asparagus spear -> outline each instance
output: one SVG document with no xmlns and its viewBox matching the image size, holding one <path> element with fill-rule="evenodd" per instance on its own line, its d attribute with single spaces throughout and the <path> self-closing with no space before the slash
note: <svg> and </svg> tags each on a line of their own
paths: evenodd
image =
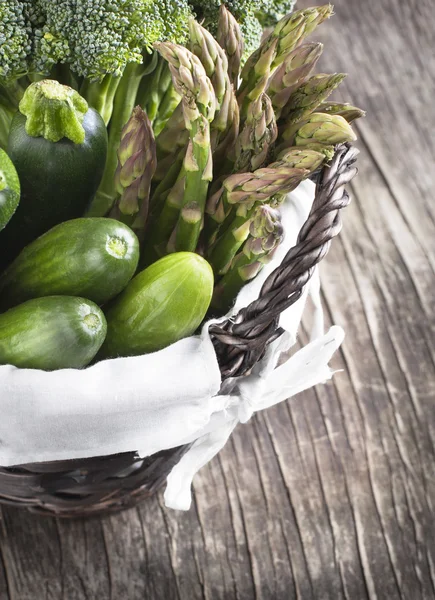
<svg viewBox="0 0 435 600">
<path fill-rule="evenodd" d="M 268 82 L 267 92 L 272 101 L 277 120 L 280 117 L 282 109 L 288 104 L 290 97 L 297 88 L 302 84 L 312 71 L 321 55 L 323 49 L 323 45 L 319 43 L 311 43 L 297 47 L 291 52 L 288 55 L 284 61 L 277 69 Z"/>
<path fill-rule="evenodd" d="M 161 196 L 164 201 L 162 208 L 158 216 L 154 221 L 142 252 L 141 261 L 141 266 L 145 267 L 152 263 L 159 258 L 167 254 L 168 250 L 167 245 L 178 219 L 183 203 L 183 199 L 185 187 L 185 171 L 182 169 L 176 181 L 172 187 L 164 192 Z"/>
<path fill-rule="evenodd" d="M 236 20 L 230 12 L 226 9 L 225 4 L 221 4 L 219 14 L 217 34 L 217 41 L 224 50 L 228 58 L 228 72 L 230 80 L 236 89 L 238 84 L 238 80 L 240 73 L 241 60 L 244 52 L 244 43 L 240 28 Z"/>
<path fill-rule="evenodd" d="M 242 249 L 235 257 L 231 263 L 230 267 L 215 287 L 211 305 L 213 309 L 225 314 L 231 306 L 240 290 L 247 282 L 255 277 L 260 271 L 273 257 L 284 236 L 280 213 L 266 204 L 257 208 L 249 229 L 249 236 Z"/>
<path fill-rule="evenodd" d="M 213 167 L 215 178 L 218 178 L 221 174 L 228 155 L 233 149 L 239 134 L 240 118 L 239 107 L 233 86 L 227 91 L 229 97 L 225 104 L 228 108 L 228 114 L 227 121 L 228 125 L 226 131 L 221 134 L 218 145 L 214 148 L 213 155 Z"/>
<path fill-rule="evenodd" d="M 226 89 L 229 85 L 228 66 L 228 59 L 224 51 L 212 35 L 198 23 L 194 18 L 189 19 L 189 41 L 188 46 L 189 50 L 199 58 L 213 86 L 218 104 L 220 106 L 224 97 Z"/>
<path fill-rule="evenodd" d="M 315 150 L 296 147 L 290 147 L 281 152 L 278 156 L 277 159 L 284 162 L 294 168 L 305 169 L 311 173 L 317 170 L 325 161 L 325 155 Z"/>
<path fill-rule="evenodd" d="M 210 143 L 210 123 L 214 118 L 216 107 L 216 96 L 211 82 L 207 75 L 203 66 L 198 58 L 186 48 L 169 42 L 155 44 L 156 48 L 168 62 L 172 75 L 175 88 L 182 97 L 181 104 L 186 128 L 189 133 L 189 142 L 180 176 L 184 183 L 183 199 L 178 221 L 175 246 L 177 250 L 194 251 L 198 242 L 209 184 L 212 179 L 212 157 Z"/>
<path fill-rule="evenodd" d="M 254 171 L 264 166 L 276 140 L 278 132 L 274 112 L 270 98 L 264 93 L 249 105 L 246 121 L 244 126 L 236 142 L 235 149 L 235 155 L 234 172 L 245 172 Z"/>
<path fill-rule="evenodd" d="M 160 58 L 155 69 L 151 75 L 142 79 L 136 98 L 136 102 L 146 111 L 150 120 L 154 126 L 154 121 L 160 111 L 160 106 L 164 96 L 168 90 L 172 85 L 171 75 L 166 61 Z"/>
<path fill-rule="evenodd" d="M 363 110 L 353 106 L 348 103 L 322 102 L 316 110 L 319 112 L 325 113 L 331 115 L 338 115 L 344 117 L 348 123 L 352 123 L 355 120 L 359 118 L 364 117 L 366 113 Z"/>
<path fill-rule="evenodd" d="M 138 235 L 139 239 L 143 238 L 147 219 L 151 181 L 156 167 L 156 153 L 154 136 L 149 118 L 146 113 L 139 105 L 133 109 L 132 115 L 122 130 L 120 145 L 118 151 L 118 163 L 115 175 L 115 186 L 119 195 L 111 212 L 110 216 L 128 224 Z"/>
<path fill-rule="evenodd" d="M 231 96 L 231 84 L 228 73 L 228 59 L 224 51 L 211 34 L 205 29 L 194 19 L 190 19 L 189 24 L 190 39 L 189 44 L 189 48 L 199 59 L 203 65 L 207 75 L 212 83 L 216 95 L 217 107 L 214 119 L 211 123 L 211 141 L 213 150 L 218 142 L 220 135 L 227 130 L 230 124 L 229 121 L 232 115 L 230 110 Z"/>
<path fill-rule="evenodd" d="M 317 108 L 322 101 L 323 101 L 336 89 L 347 75 L 339 73 L 330 75 L 324 74 L 317 74 L 311 77 L 291 95 L 287 104 L 282 108 L 281 117 L 286 119 L 286 123 L 297 123 L 305 118 Z"/>
<path fill-rule="evenodd" d="M 357 140 L 356 136 L 352 129 L 350 124 L 341 116 L 322 113 L 313 113 L 302 122 L 287 126 L 284 130 L 281 137 L 283 142 L 277 149 L 278 154 L 291 146 L 304 146 L 305 148 L 312 149 L 325 154 L 328 159 L 332 158 L 334 151 L 333 145 Z"/>
<path fill-rule="evenodd" d="M 156 180 L 160 181 L 166 171 L 166 166 L 162 169 L 160 164 L 166 157 L 170 157 L 181 148 L 185 147 L 188 141 L 189 135 L 185 125 L 183 106 L 180 102 L 172 114 L 161 132 L 156 136 L 157 153 L 159 165 L 156 175 Z"/>
<path fill-rule="evenodd" d="M 171 80 L 171 84 L 165 93 L 160 103 L 158 112 L 154 120 L 153 124 L 153 128 L 156 136 L 162 131 L 170 118 L 180 103 L 181 101 L 181 96 L 176 92 Z"/>
<path fill-rule="evenodd" d="M 212 85 L 200 60 L 186 48 L 169 42 L 161 43 L 154 44 L 157 50 L 169 64 L 169 67 L 176 90 L 182 97 L 182 101 L 178 106 L 157 138 L 157 153 L 159 162 L 167 156 L 171 155 L 187 144 L 189 138 L 188 123 L 192 122 L 199 112 L 210 117 L 210 122 L 214 117 L 216 106 L 216 96 L 209 91 Z M 202 99 L 212 104 L 207 107 L 201 104 Z M 190 115 L 189 106 L 191 105 L 194 113 Z M 159 170 L 155 179 L 160 181 Z M 198 106 L 194 108 L 197 100 Z"/>
<path fill-rule="evenodd" d="M 324 5 L 324 6 L 305 9 L 289 14 L 279 21 L 273 30 L 263 41 L 258 48 L 248 59 L 241 73 L 242 81 L 239 91 L 239 102 L 246 103 L 246 97 L 253 98 L 265 90 L 268 78 L 294 48 L 322 22 L 332 15 L 332 5 Z"/>
<path fill-rule="evenodd" d="M 308 175 L 308 171 L 304 169 L 295 169 L 281 161 L 272 164 L 266 168 L 259 169 L 253 173 L 247 173 L 231 175 L 224 183 L 222 194 L 218 200 L 219 205 L 215 214 L 223 213 L 224 219 L 229 216 L 229 222 L 223 233 L 217 240 L 210 250 L 208 258 L 216 274 L 222 274 L 227 271 L 235 255 L 248 236 L 251 222 L 255 209 L 258 204 L 264 203 L 277 194 L 283 194 L 291 191 Z M 231 205 L 236 205 L 236 210 L 233 216 Z"/>
</svg>

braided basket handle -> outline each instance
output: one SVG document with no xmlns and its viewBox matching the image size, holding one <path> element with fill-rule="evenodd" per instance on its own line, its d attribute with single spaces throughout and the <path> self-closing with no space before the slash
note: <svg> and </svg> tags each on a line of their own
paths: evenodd
<svg viewBox="0 0 435 600">
<path fill-rule="evenodd" d="M 222 324 L 211 326 L 210 331 L 213 339 L 223 378 L 246 375 L 263 355 L 268 344 L 278 338 L 284 332 L 279 326 L 279 315 L 299 299 L 317 264 L 328 253 L 331 241 L 341 230 L 340 210 L 349 204 L 350 198 L 344 186 L 351 181 L 357 171 L 354 165 L 358 151 L 349 144 L 343 144 L 337 148 L 331 163 L 323 168 L 317 181 L 315 197 L 308 219 L 300 230 L 296 245 L 288 251 L 282 262 L 268 277 L 263 284 L 259 297 L 233 317 Z"/>
</svg>

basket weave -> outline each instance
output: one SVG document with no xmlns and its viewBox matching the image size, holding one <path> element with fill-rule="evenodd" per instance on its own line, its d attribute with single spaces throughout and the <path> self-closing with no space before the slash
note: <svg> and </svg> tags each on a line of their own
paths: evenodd
<svg viewBox="0 0 435 600">
<path fill-rule="evenodd" d="M 349 203 L 349 196 L 344 187 L 356 173 L 355 163 L 357 150 L 348 144 L 338 147 L 331 163 L 321 171 L 317 181 L 315 197 L 309 217 L 299 233 L 297 244 L 288 252 L 280 266 L 266 280 L 258 298 L 229 321 L 210 328 L 223 378 L 246 375 L 263 355 L 267 345 L 283 333 L 278 324 L 280 313 L 298 300 L 316 265 L 328 252 L 331 241 L 341 230 L 340 210 Z M 113 512 L 132 506 L 154 493 L 164 482 L 167 476 L 190 446 L 185 446 L 161 452 L 141 460 L 134 452 L 85 459 L 28 464 L 10 468 L 0 468 L 0 503 L 29 508 L 32 512 L 59 517 L 80 517 Z"/>
</svg>

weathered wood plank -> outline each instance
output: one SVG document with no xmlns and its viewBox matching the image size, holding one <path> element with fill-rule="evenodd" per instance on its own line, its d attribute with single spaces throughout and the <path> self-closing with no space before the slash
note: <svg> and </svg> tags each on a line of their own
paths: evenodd
<svg viewBox="0 0 435 600">
<path fill-rule="evenodd" d="M 435 104 L 432 99 L 435 68 L 432 0 L 336 0 L 336 16 L 320 28 L 316 38 L 327 43 L 320 70 L 350 72 L 341 97 L 364 107 L 370 116 L 357 125 L 360 138 L 360 174 L 352 188 L 354 200 L 344 216 L 345 228 L 322 266 L 323 294 L 327 322 L 344 326 L 347 336 L 341 352 L 334 359 L 334 368 L 342 370 L 334 380 L 270 410 L 238 429 L 229 444 L 196 478 L 194 507 L 187 515 L 164 510 L 161 495 L 131 511 L 105 519 L 60 523 L 3 507 L 0 522 L 0 600 L 114 600 L 165 599 L 365 600 L 433 600 L 435 596 L 435 410 L 435 319 L 434 315 L 435 231 L 435 138 L 430 123 L 435 122 Z"/>
</svg>

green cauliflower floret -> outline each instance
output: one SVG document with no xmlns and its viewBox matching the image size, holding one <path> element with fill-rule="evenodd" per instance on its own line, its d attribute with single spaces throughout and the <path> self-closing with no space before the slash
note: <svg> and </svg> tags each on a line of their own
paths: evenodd
<svg viewBox="0 0 435 600">
<path fill-rule="evenodd" d="M 0 82 L 4 84 L 8 84 L 26 74 L 28 69 L 27 58 L 31 51 L 31 29 L 24 15 L 24 6 L 15 0 L 1 0 L 0 5 Z"/>
</svg>

